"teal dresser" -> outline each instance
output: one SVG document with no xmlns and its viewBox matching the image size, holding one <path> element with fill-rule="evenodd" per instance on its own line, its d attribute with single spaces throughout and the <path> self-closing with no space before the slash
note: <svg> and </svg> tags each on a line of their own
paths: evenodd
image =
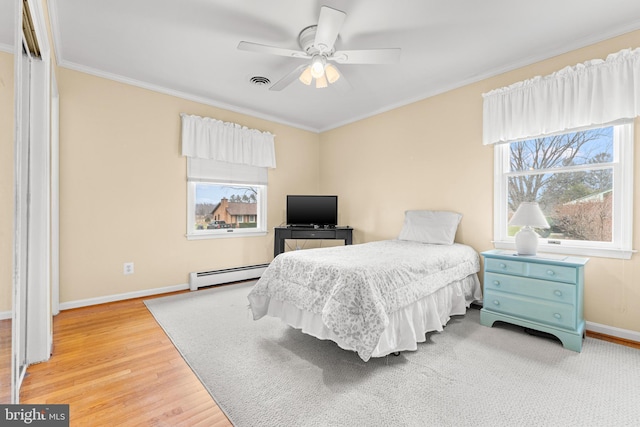
<svg viewBox="0 0 640 427">
<path fill-rule="evenodd" d="M 585 328 L 583 310 L 584 266 L 589 259 L 569 256 L 538 254 L 538 256 L 518 256 L 514 251 L 492 250 L 481 253 L 484 257 L 484 288 L 483 307 L 480 314 L 480 321 L 482 325 L 491 327 L 495 321 L 502 321 L 554 335 L 560 339 L 564 347 L 577 352 L 581 351 Z"/>
</svg>

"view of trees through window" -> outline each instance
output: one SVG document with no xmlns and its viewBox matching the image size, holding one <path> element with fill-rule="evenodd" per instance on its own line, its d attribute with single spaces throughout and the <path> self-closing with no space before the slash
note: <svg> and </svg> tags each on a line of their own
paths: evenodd
<svg viewBox="0 0 640 427">
<path fill-rule="evenodd" d="M 256 228 L 258 219 L 258 197 L 259 187 L 230 184 L 197 183 L 195 187 L 195 230 L 211 230 L 235 228 Z"/>
<path fill-rule="evenodd" d="M 612 163 L 614 159 L 613 126 L 557 135 L 510 143 L 510 170 L 507 174 L 508 178 L 508 206 L 510 218 L 522 202 L 529 201 L 538 202 L 549 223 L 551 228 L 547 230 L 537 230 L 541 236 L 553 239 L 583 240 L 607 242 L 612 241 L 612 224 L 613 168 Z M 519 228 L 510 227 L 508 235 L 514 236 Z"/>
</svg>

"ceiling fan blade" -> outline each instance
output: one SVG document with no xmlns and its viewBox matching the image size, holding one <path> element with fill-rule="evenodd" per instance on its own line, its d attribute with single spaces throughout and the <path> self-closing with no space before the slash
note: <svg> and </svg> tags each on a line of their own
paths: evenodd
<svg viewBox="0 0 640 427">
<path fill-rule="evenodd" d="M 279 91 L 285 88 L 297 79 L 305 68 L 308 67 L 308 64 L 304 64 L 299 66 L 294 69 L 288 74 L 272 85 L 268 90 L 275 91 Z"/>
<path fill-rule="evenodd" d="M 245 41 L 241 41 L 237 47 L 238 50 L 275 55 L 298 58 L 311 58 L 306 52 L 289 49 L 282 48 L 271 46 L 250 42 Z"/>
<path fill-rule="evenodd" d="M 390 64 L 397 63 L 400 58 L 401 48 L 390 48 L 386 49 L 355 50 L 350 50 L 338 51 L 327 58 L 341 64 Z"/>
<path fill-rule="evenodd" d="M 320 15 L 316 31 L 314 45 L 321 53 L 333 50 L 334 45 L 346 16 L 345 12 L 325 6 L 321 6 Z"/>
</svg>

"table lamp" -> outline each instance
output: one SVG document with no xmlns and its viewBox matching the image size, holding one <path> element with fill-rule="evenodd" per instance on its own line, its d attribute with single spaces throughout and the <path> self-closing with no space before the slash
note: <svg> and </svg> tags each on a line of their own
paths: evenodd
<svg viewBox="0 0 640 427">
<path fill-rule="evenodd" d="M 522 227 L 519 232 L 515 235 L 515 242 L 518 255 L 522 255 L 531 256 L 536 255 L 538 244 L 538 235 L 532 228 L 550 228 L 548 223 L 537 202 L 522 202 L 509 222 L 509 225 Z"/>
</svg>

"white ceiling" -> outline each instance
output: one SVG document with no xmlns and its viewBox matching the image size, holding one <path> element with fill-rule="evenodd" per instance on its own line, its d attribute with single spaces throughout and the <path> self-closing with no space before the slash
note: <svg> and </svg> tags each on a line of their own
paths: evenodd
<svg viewBox="0 0 640 427">
<path fill-rule="evenodd" d="M 313 131 L 323 131 L 497 74 L 640 28 L 640 1 L 634 0 L 327 0 L 320 1 L 302 0 L 48 0 L 55 49 L 59 65 Z M 335 46 L 339 49 L 402 48 L 401 61 L 393 65 L 339 65 L 340 69 L 354 88 L 345 94 L 333 88 L 315 89 L 297 81 L 278 93 L 248 82 L 252 76 L 265 76 L 274 83 L 300 64 L 302 60 L 236 50 L 242 40 L 298 50 L 297 34 L 307 26 L 316 24 L 322 4 L 344 11 L 347 15 Z"/>
</svg>

